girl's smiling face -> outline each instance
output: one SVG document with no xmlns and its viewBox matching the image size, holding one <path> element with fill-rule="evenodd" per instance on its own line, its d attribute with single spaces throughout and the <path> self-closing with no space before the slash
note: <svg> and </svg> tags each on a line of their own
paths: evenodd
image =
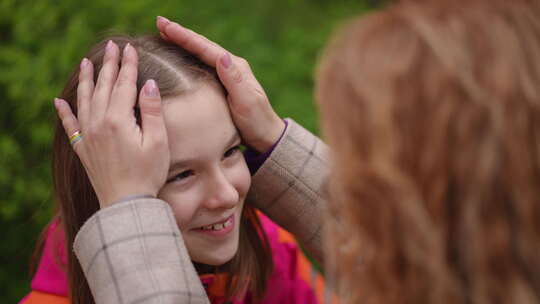
<svg viewBox="0 0 540 304">
<path fill-rule="evenodd" d="M 164 99 L 163 110 L 171 155 L 171 161 L 167 181 L 158 196 L 171 206 L 191 258 L 195 262 L 211 265 L 221 265 L 231 260 L 238 250 L 241 217 L 244 201 L 251 182 L 249 171 L 239 147 L 241 139 L 233 123 L 223 91 L 216 85 L 205 84 L 184 95 Z"/>
</svg>

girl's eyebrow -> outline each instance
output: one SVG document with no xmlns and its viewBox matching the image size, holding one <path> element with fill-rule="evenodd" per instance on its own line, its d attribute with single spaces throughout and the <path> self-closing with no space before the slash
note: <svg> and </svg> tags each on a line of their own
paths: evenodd
<svg viewBox="0 0 540 304">
<path fill-rule="evenodd" d="M 185 167 L 196 160 L 196 158 L 187 158 L 183 159 L 179 159 L 173 160 L 171 158 L 171 164 L 169 167 L 169 172 L 175 171 L 176 169 Z M 230 138 L 227 142 L 225 146 L 225 149 L 227 149 L 231 146 L 236 142 L 240 140 L 239 132 L 236 129 Z"/>
</svg>

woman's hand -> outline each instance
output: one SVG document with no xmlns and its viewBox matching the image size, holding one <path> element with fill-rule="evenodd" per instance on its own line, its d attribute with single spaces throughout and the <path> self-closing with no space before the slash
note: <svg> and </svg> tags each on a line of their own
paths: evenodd
<svg viewBox="0 0 540 304">
<path fill-rule="evenodd" d="M 101 209 L 121 199 L 135 195 L 149 195 L 156 196 L 159 190 L 165 182 L 170 158 L 166 131 L 162 111 L 159 90 L 154 80 L 147 81 L 139 94 L 139 104 L 141 116 L 141 127 L 137 123 L 134 114 L 134 108 L 137 98 L 137 90 L 136 86 L 138 57 L 135 49 L 128 44 L 124 49 L 120 69 L 119 64 L 120 50 L 115 43 L 109 41 L 105 49 L 104 62 L 95 86 L 93 79 L 93 64 L 86 57 L 81 63 L 77 96 L 77 118 L 72 112 L 67 102 L 60 99 L 55 100 L 56 108 L 68 137 L 80 130 L 83 138 L 72 145 L 84 166 L 100 202 Z"/>
<path fill-rule="evenodd" d="M 263 89 L 253 74 L 247 61 L 243 58 L 232 55 L 220 46 L 204 37 L 162 17 L 157 17 L 157 26 L 162 37 L 176 44 L 190 52 L 207 64 L 216 68 L 220 79 L 228 93 L 228 100 L 234 122 L 240 132 L 245 143 L 259 152 L 263 153 L 276 143 L 285 128 L 285 124 L 273 110 Z"/>
</svg>

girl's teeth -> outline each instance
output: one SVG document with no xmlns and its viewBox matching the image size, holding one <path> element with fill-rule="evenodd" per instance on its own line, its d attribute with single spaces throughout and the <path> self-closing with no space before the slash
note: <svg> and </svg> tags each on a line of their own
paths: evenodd
<svg viewBox="0 0 540 304">
<path fill-rule="evenodd" d="M 226 222 L 218 224 L 205 226 L 200 229 L 205 230 L 214 230 L 216 231 L 221 230 L 231 225 L 232 223 L 232 219 L 228 219 Z"/>
</svg>

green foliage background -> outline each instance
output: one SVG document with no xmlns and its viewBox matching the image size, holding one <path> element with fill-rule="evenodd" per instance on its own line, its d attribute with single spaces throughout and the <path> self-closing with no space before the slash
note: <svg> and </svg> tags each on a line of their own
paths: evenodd
<svg viewBox="0 0 540 304">
<path fill-rule="evenodd" d="M 142 0 L 122 1 L 96 0 L 91 1 L 69 0 L 0 0 L 0 226 L 2 238 L 0 245 L 0 303 L 15 303 L 28 292 L 31 278 L 28 269 L 31 254 L 40 231 L 51 217 L 53 206 L 50 171 L 52 128 L 55 117 L 52 101 L 60 92 L 70 72 L 79 62 L 89 47 L 111 32 L 136 34 L 153 33 L 156 14 L 178 21 L 217 42 L 236 54 L 247 58 L 279 115 L 283 117 L 292 117 L 312 131 L 317 132 L 317 119 L 312 96 L 314 67 L 319 53 L 326 42 L 334 26 L 348 17 L 366 11 L 369 6 L 365 1 L 339 0 L 232 0 L 211 1 L 191 0 L 161 1 Z"/>
</svg>

